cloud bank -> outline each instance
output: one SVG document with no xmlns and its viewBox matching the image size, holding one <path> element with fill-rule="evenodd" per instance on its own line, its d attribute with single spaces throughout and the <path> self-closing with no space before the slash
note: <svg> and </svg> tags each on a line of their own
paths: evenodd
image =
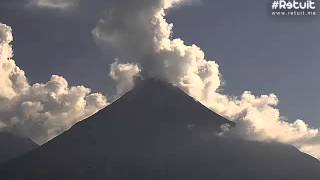
<svg viewBox="0 0 320 180">
<path fill-rule="evenodd" d="M 53 75 L 49 81 L 44 83 L 29 84 L 25 72 L 18 67 L 13 59 L 13 50 L 10 44 L 13 40 L 12 31 L 9 26 L 0 23 L 0 110 L 0 131 L 8 131 L 28 137 L 41 144 L 63 132 L 77 122 L 91 115 L 108 104 L 106 97 L 98 93 L 91 93 L 91 90 L 82 86 L 69 86 L 67 81 L 62 76 Z"/>
<path fill-rule="evenodd" d="M 262 141 L 275 141 L 292 144 L 301 150 L 314 156 L 320 158 L 320 136 L 319 129 L 310 128 L 303 120 L 297 120 L 292 123 L 283 118 L 277 106 L 279 101 L 276 95 L 272 94 L 259 96 L 255 96 L 249 91 L 245 92 L 239 97 L 233 97 L 223 94 L 222 88 L 223 84 L 222 77 L 219 71 L 219 65 L 215 62 L 206 58 L 204 53 L 197 45 L 186 45 L 183 40 L 176 38 L 172 38 L 172 32 L 173 24 L 168 23 L 165 18 L 166 12 L 170 9 L 183 5 L 187 1 L 181 0 L 124 0 L 120 2 L 116 2 L 112 9 L 108 9 L 103 18 L 101 18 L 93 32 L 95 38 L 99 44 L 107 45 L 113 47 L 119 55 L 119 59 L 111 67 L 111 76 L 118 81 L 118 92 L 122 93 L 132 86 L 132 76 L 140 76 L 148 78 L 152 77 L 163 79 L 178 86 L 191 96 L 216 112 L 236 122 L 237 126 L 226 131 L 224 135 L 241 137 L 249 140 Z"/>
</svg>

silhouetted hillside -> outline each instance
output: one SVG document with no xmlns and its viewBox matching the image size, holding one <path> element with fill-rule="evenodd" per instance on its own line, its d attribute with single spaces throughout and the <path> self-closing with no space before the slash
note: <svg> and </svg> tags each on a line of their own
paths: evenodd
<svg viewBox="0 0 320 180">
<path fill-rule="evenodd" d="M 158 180 L 300 180 L 318 180 L 320 176 L 320 165 L 318 160 L 299 151 L 294 147 L 277 143 L 266 143 L 250 142 L 237 139 L 228 139 L 215 136 L 222 124 L 232 123 L 226 119 L 214 113 L 187 95 L 178 88 L 163 82 L 155 80 L 146 80 L 141 82 L 131 91 L 126 94 L 111 105 L 89 118 L 75 125 L 71 129 L 39 148 L 18 159 L 11 161 L 0 168 L 0 179 L 9 180 L 118 180 L 139 180 L 143 179 Z"/>
<path fill-rule="evenodd" d="M 19 156 L 26 152 L 30 151 L 35 148 L 39 146 L 32 141 L 32 140 L 25 138 L 20 137 L 7 133 L 0 133 L 0 163 L 2 163 L 8 160 Z"/>
</svg>

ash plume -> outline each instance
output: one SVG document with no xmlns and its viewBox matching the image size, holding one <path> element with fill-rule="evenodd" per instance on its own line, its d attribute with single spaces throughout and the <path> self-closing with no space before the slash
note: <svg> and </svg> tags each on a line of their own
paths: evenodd
<svg viewBox="0 0 320 180">
<path fill-rule="evenodd" d="M 118 92 L 122 93 L 128 91 L 128 87 L 132 87 L 132 77 L 137 76 L 141 76 L 145 78 L 156 78 L 163 79 L 178 86 L 191 96 L 216 112 L 236 122 L 236 128 L 225 128 L 225 136 L 236 136 L 255 141 L 276 141 L 291 144 L 297 147 L 301 150 L 314 156 L 320 158 L 320 136 L 319 129 L 309 127 L 303 120 L 297 120 L 292 123 L 283 118 L 277 106 L 279 101 L 276 95 L 272 94 L 257 96 L 248 91 L 244 92 L 241 96 L 237 97 L 228 96 L 223 93 L 222 87 L 223 83 L 218 64 L 214 61 L 206 58 L 204 52 L 197 45 L 188 45 L 181 39 L 172 37 L 173 24 L 168 23 L 166 19 L 166 14 L 168 10 L 182 6 L 187 1 L 179 0 L 125 0 L 115 2 L 114 6 L 106 11 L 104 16 L 99 21 L 96 27 L 92 32 L 96 41 L 103 46 L 108 46 L 113 48 L 119 55 L 119 59 L 111 67 L 111 76 L 118 84 Z"/>
</svg>

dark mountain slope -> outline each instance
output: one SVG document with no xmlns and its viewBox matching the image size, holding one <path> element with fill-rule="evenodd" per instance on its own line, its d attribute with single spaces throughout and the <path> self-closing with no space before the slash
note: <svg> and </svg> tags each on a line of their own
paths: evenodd
<svg viewBox="0 0 320 180">
<path fill-rule="evenodd" d="M 161 81 L 153 80 L 147 80 L 139 83 L 134 90 L 129 92 L 111 105 L 89 118 L 77 124 L 69 130 L 43 146 L 20 158 L 12 161 L 0 167 L 0 179 L 17 180 L 125 180 L 139 180 L 143 179 L 162 180 L 258 180 L 318 180 L 320 176 L 320 168 L 319 161 L 299 151 L 291 146 L 275 143 L 267 143 L 249 142 L 241 140 L 220 138 L 215 135 L 222 124 L 231 122 L 207 109 L 177 88 Z"/>
<path fill-rule="evenodd" d="M 2 132 L 1 134 L 0 132 L 0 163 L 2 163 L 8 160 L 19 156 L 39 146 L 29 139 L 16 136 L 9 133 Z"/>
</svg>

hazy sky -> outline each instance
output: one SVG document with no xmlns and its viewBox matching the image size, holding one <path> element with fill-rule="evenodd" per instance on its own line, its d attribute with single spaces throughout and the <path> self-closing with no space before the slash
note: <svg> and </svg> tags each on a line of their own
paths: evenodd
<svg viewBox="0 0 320 180">
<path fill-rule="evenodd" d="M 257 94 L 266 94 L 273 93 L 277 94 L 280 100 L 280 107 L 282 114 L 287 116 L 291 119 L 301 118 L 316 127 L 320 127 L 320 113 L 318 109 L 320 105 L 320 98 L 318 94 L 320 90 L 319 78 L 320 56 L 320 40 L 317 35 L 320 30 L 320 17 L 306 17 L 300 18 L 292 17 L 282 18 L 270 16 L 271 10 L 268 4 L 269 0 L 245 0 L 241 1 L 235 0 L 221 1 L 203 0 L 202 3 L 177 9 L 169 13 L 169 21 L 175 22 L 174 31 L 174 37 L 180 37 L 188 43 L 194 43 L 203 48 L 208 58 L 217 61 L 226 83 L 225 90 L 226 94 L 239 95 L 245 90 L 249 90 Z M 95 27 L 105 8 L 111 4 L 105 0 L 81 0 L 79 6 L 67 11 L 60 11 L 56 9 L 38 9 L 31 7 L 25 7 L 25 1 L 19 0 L 0 0 L 0 21 L 13 27 L 15 40 L 13 45 L 17 64 L 26 71 L 31 82 L 46 82 L 52 74 L 63 75 L 71 84 L 82 84 L 96 91 L 101 91 L 108 95 L 114 95 L 115 87 L 109 75 L 109 66 L 117 56 L 113 55 L 111 51 L 102 50 L 97 46 L 92 37 L 91 30 Z"/>
</svg>

